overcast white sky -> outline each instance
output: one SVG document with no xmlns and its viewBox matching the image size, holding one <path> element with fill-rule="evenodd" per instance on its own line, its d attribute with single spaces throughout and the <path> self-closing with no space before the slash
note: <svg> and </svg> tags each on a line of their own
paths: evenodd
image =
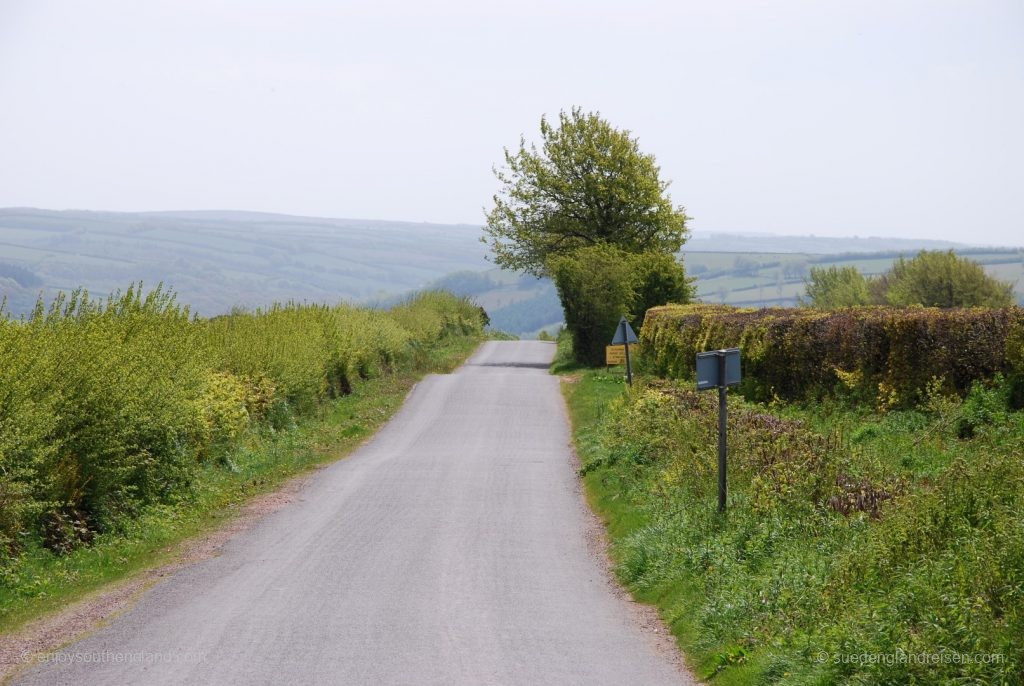
<svg viewBox="0 0 1024 686">
<path fill-rule="evenodd" d="M 97 209 L 246 209 L 329 216 L 479 223 L 496 185 L 490 171 L 504 147 L 535 135 L 540 115 L 580 104 L 639 136 L 643 150 L 656 154 L 676 202 L 685 205 L 696 229 L 943 238 L 973 242 L 1024 244 L 1024 4 L 1019 0 L 696 2 L 649 1 L 383 2 L 228 0 L 0 0 L 0 205 Z"/>
</svg>

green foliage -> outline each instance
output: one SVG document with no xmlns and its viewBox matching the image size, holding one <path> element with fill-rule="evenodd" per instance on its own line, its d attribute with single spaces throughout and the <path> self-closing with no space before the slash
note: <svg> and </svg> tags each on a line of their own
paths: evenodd
<svg viewBox="0 0 1024 686">
<path fill-rule="evenodd" d="M 700 677 L 735 683 L 1020 683 L 1024 673 L 1024 545 L 1019 533 L 1024 523 L 1024 417 L 1006 410 L 1004 385 L 976 386 L 965 403 L 934 395 L 926 408 L 877 416 L 841 403 L 760 406 L 730 399 L 729 510 L 723 517 L 716 512 L 716 404 L 712 394 L 698 394 L 681 382 L 640 381 L 631 392 L 609 394 L 601 375 L 590 371 L 566 388 L 588 491 L 608 523 L 618 575 L 640 599 L 656 603 L 681 640 Z M 973 439 L 959 438 L 956 418 L 971 417 L 978 423 Z"/>
<path fill-rule="evenodd" d="M 567 255 L 580 248 L 609 243 L 629 252 L 678 252 L 687 234 L 684 208 L 673 206 L 653 156 L 641 153 L 636 139 L 626 131 L 615 129 L 596 113 L 585 113 L 575 107 L 570 113 L 560 113 L 557 127 L 541 118 L 541 148 L 521 142 L 517 152 L 505 151 L 506 168 L 494 172 L 502 186 L 488 215 L 484 240 L 492 249 L 495 262 L 502 267 L 542 275 L 548 271 L 550 257 Z"/>
<path fill-rule="evenodd" d="M 481 326 L 485 324 L 486 313 L 468 299 L 455 297 L 443 291 L 424 291 L 409 298 L 403 303 L 392 308 L 387 314 L 399 324 L 412 333 L 414 340 L 422 343 L 453 335 L 465 335 L 479 332 Z"/>
<path fill-rule="evenodd" d="M 275 490 L 282 482 L 318 464 L 335 461 L 357 447 L 401 406 L 404 398 L 416 382 L 426 373 L 449 373 L 471 353 L 481 338 L 477 335 L 444 339 L 431 347 L 424 365 L 398 368 L 395 372 L 357 384 L 350 394 L 321 404 L 313 414 L 288 419 L 289 431 L 271 430 L 269 417 L 250 424 L 236 442 L 215 446 L 214 459 L 204 458 L 196 470 L 186 498 L 171 504 L 145 506 L 140 514 L 119 523 L 118 531 L 95 536 L 89 544 L 70 551 L 47 549 L 27 533 L 18 537 L 23 545 L 17 557 L 0 563 L 0 632 L 5 634 L 49 611 L 61 609 L 108 582 L 120 580 L 141 569 L 178 560 L 180 549 L 177 543 L 223 525 L 225 520 L 251 497 Z M 0 506 L 0 519 L 10 511 Z M 0 488 L 10 484 L 0 478 Z"/>
<path fill-rule="evenodd" d="M 650 308 L 671 303 L 680 304 L 691 302 L 696 297 L 692 279 L 687 276 L 683 266 L 673 255 L 662 253 L 643 253 L 632 256 L 631 263 L 636 281 L 633 301 L 629 309 L 633 314 L 631 324 L 635 330 L 639 331 Z"/>
<path fill-rule="evenodd" d="M 811 267 L 806 286 L 807 297 L 811 306 L 823 309 L 831 309 L 872 304 L 872 296 L 867 278 L 857 268 L 850 266 L 841 267 L 830 266 L 826 267 Z"/>
<path fill-rule="evenodd" d="M 201 439 L 201 443 L 212 447 L 231 444 L 238 439 L 249 425 L 251 417 L 250 407 L 257 405 L 254 390 L 238 377 L 226 372 L 214 372 L 209 375 L 200 397 L 205 432 Z"/>
<path fill-rule="evenodd" d="M 988 275 L 978 263 L 965 257 L 958 256 L 951 251 L 922 251 L 910 261 L 900 257 L 892 268 L 888 277 L 889 285 L 886 297 L 890 304 L 903 306 L 914 305 L 943 308 L 981 306 L 992 307 L 1006 307 L 1015 303 L 1012 284 L 1000 281 Z"/>
<path fill-rule="evenodd" d="M 552 257 L 549 267 L 563 305 L 566 327 L 572 336 L 574 353 L 578 362 L 592 366 L 603 364 L 605 347 L 611 339 L 620 318 L 625 315 L 639 328 L 647 309 L 653 305 L 671 302 L 686 302 L 692 295 L 692 287 L 682 267 L 672 256 L 658 253 L 630 253 L 611 245 L 602 244 L 580 249 L 570 254 Z"/>
<path fill-rule="evenodd" d="M 1006 423 L 1009 404 L 1010 388 L 1004 383 L 1002 377 L 997 377 L 992 386 L 976 382 L 965 399 L 954 424 L 957 436 L 964 439 L 973 438 L 980 431 L 987 427 L 1000 425 Z"/>
<path fill-rule="evenodd" d="M 965 307 L 1008 307 L 1015 303 L 1013 284 L 1001 281 L 987 274 L 981 264 L 967 257 L 958 255 L 951 251 L 922 251 L 910 261 L 900 256 L 885 273 L 875 277 L 866 277 L 858 268 L 851 266 L 812 267 L 806 284 L 807 304 L 815 308 L 828 309 L 865 305 L 921 306 L 946 308 Z"/>
<path fill-rule="evenodd" d="M 564 308 L 566 327 L 572 336 L 573 350 L 579 362 L 593 366 L 603 364 L 605 349 L 621 316 L 631 313 L 635 295 L 636 278 L 629 253 L 610 245 L 600 244 L 578 250 L 574 253 L 555 257 L 550 260 L 549 267 Z"/>
<path fill-rule="evenodd" d="M 64 549 L 90 537 L 92 531 L 109 530 L 120 517 L 133 515 L 143 503 L 167 500 L 187 483 L 196 456 L 193 439 L 203 431 L 197 392 L 205 378 L 204 350 L 186 309 L 177 306 L 172 296 L 158 289 L 144 296 L 134 287 L 105 301 L 92 301 L 84 291 L 57 298 L 47 311 L 40 303 L 32 317 L 22 322 L 5 321 L 4 330 L 11 334 L 5 344 L 3 374 L 19 378 L 6 391 L 0 414 L 0 466 L 24 498 L 15 505 L 54 549 Z M 16 548 L 20 528 L 0 532 L 10 549 Z"/>
<path fill-rule="evenodd" d="M 976 381 L 988 379 L 999 373 L 1018 376 L 1021 368 L 1013 355 L 1024 323 L 1024 310 L 1018 307 L 957 309 L 863 307 L 827 312 L 801 308 L 751 310 L 722 306 L 692 305 L 652 308 L 640 334 L 643 362 L 661 376 L 692 379 L 697 351 L 734 346 L 742 347 L 744 380 L 740 389 L 746 397 L 759 400 L 811 398 L 833 393 L 873 403 L 883 409 L 910 405 L 919 401 L 936 378 L 947 392 L 965 394 Z"/>
<path fill-rule="evenodd" d="M 40 302 L 31 316 L 22 320 L 0 319 L 0 528 L 0 567 L 33 539 L 57 552 L 66 552 L 100 534 L 125 526 L 146 507 L 174 503 L 189 496 L 197 467 L 211 455 L 232 448 L 251 425 L 261 422 L 276 428 L 292 425 L 294 416 L 312 411 L 327 398 L 348 394 L 362 380 L 424 361 L 433 342 L 479 334 L 483 327 L 480 309 L 466 300 L 439 291 L 421 294 L 387 312 L 356 307 L 288 304 L 253 313 L 238 312 L 209 320 L 195 319 L 160 287 L 146 294 L 136 286 L 100 302 L 82 291 L 59 297 L 47 308 Z"/>
</svg>

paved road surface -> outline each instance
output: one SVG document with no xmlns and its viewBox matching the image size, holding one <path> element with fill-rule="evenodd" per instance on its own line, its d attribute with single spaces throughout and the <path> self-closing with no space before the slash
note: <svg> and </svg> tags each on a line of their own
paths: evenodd
<svg viewBox="0 0 1024 686">
<path fill-rule="evenodd" d="M 555 346 L 541 342 L 488 342 L 455 374 L 430 376 L 418 385 L 396 417 L 369 443 L 349 457 L 319 472 L 297 501 L 270 515 L 227 543 L 219 556 L 185 568 L 154 588 L 123 616 L 62 652 L 79 655 L 72 664 L 46 664 L 22 675 L 18 683 L 33 684 L 447 684 L 658 684 L 683 682 L 684 676 L 636 625 L 626 601 L 616 596 L 584 537 L 587 521 L 570 462 L 568 427 L 556 379 L 545 372 Z"/>
</svg>

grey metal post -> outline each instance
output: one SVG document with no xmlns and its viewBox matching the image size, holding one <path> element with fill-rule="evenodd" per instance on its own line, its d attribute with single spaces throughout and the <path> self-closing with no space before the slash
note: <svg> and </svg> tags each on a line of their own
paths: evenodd
<svg viewBox="0 0 1024 686">
<path fill-rule="evenodd" d="M 727 396 L 726 379 L 726 358 L 724 354 L 720 354 L 718 358 L 719 370 L 719 384 L 718 388 L 719 398 L 718 441 L 718 512 L 725 512 L 726 508 L 727 484 L 726 476 L 727 432 L 727 409 L 726 400 Z"/>
<path fill-rule="evenodd" d="M 631 363 L 628 338 L 626 328 L 626 322 L 623 320 L 622 327 L 623 339 L 624 343 L 627 373 L 627 381 L 630 386 L 632 385 L 632 378 Z"/>
</svg>

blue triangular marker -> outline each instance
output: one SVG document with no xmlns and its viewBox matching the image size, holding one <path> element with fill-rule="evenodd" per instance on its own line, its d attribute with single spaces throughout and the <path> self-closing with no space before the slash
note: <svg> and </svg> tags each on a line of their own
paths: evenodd
<svg viewBox="0 0 1024 686">
<path fill-rule="evenodd" d="M 616 328 L 616 332 L 611 342 L 611 345 L 622 345 L 626 343 L 638 343 L 638 337 L 624 316 L 623 316 Z"/>
</svg>

